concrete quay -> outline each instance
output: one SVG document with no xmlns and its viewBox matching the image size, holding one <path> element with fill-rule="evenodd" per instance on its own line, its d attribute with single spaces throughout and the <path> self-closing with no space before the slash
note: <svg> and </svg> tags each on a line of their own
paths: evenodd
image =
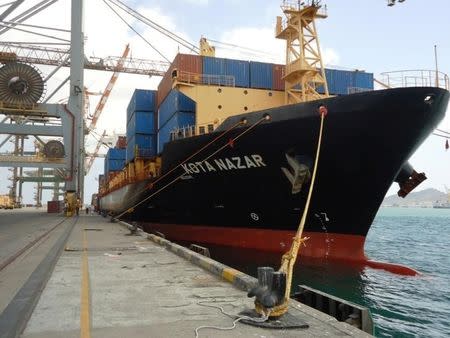
<svg viewBox="0 0 450 338">
<path fill-rule="evenodd" d="M 227 313 L 235 315 L 244 310 L 254 308 L 253 299 L 247 298 L 245 290 L 255 279 L 236 270 L 158 237 L 140 232 L 133 236 L 124 225 L 96 215 L 82 215 L 77 218 L 68 219 L 54 230 L 53 241 L 51 233 L 40 247 L 52 247 L 27 280 L 22 285 L 0 316 L 0 337 L 49 338 L 66 337 L 196 337 L 196 328 L 199 337 L 368 337 L 369 335 L 349 325 L 295 301 L 291 302 L 289 313 L 300 321 L 307 324 L 308 328 L 283 330 L 258 328 L 238 322 L 232 330 L 233 322 L 237 317 L 229 317 L 221 312 L 220 307 Z M 41 288 L 36 288 L 36 271 L 40 269 L 43 276 L 48 271 Z M 52 263 L 50 257 L 65 238 L 64 244 Z M 61 220 L 60 216 L 49 216 L 49 223 L 56 224 Z M 32 307 L 29 312 L 23 309 L 26 302 Z M 10 269 L 15 263 L 20 266 L 20 262 L 13 262 L 5 269 Z M 12 269 L 6 278 L 14 279 Z M 0 287 L 3 294 L 3 282 Z"/>
</svg>

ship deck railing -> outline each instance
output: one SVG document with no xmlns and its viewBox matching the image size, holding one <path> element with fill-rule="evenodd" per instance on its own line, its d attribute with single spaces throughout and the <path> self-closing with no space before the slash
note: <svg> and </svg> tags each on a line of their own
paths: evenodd
<svg viewBox="0 0 450 338">
<path fill-rule="evenodd" d="M 235 87 L 235 77 L 231 75 L 206 74 L 193 73 L 182 71 L 177 71 L 176 76 L 176 81 L 187 84 L 200 85 L 211 85 L 218 86 Z"/>
<path fill-rule="evenodd" d="M 371 91 L 373 91 L 374 90 L 370 88 L 354 87 L 348 87 L 347 90 L 348 94 L 352 94 L 364 92 Z"/>
<path fill-rule="evenodd" d="M 404 70 L 388 72 L 381 73 L 382 78 L 382 82 L 390 88 L 409 87 L 437 87 L 449 90 L 450 86 L 449 76 L 442 72 L 434 70 L 424 70 L 420 69 L 418 70 Z"/>
<path fill-rule="evenodd" d="M 170 134 L 170 141 L 187 138 L 189 137 L 211 133 L 217 128 L 221 121 L 218 118 L 214 121 L 202 124 L 185 126 L 176 128 L 173 129 Z"/>
</svg>

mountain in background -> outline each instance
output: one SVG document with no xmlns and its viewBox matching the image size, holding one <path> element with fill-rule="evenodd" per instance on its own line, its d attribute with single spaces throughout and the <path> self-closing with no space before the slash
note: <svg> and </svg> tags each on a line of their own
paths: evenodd
<svg viewBox="0 0 450 338">
<path fill-rule="evenodd" d="M 436 189 L 432 188 L 410 193 L 406 198 L 401 198 L 396 195 L 386 196 L 381 206 L 387 207 L 388 206 L 416 207 L 432 207 L 437 204 L 442 204 L 448 201 L 448 197 L 447 194 Z"/>
</svg>

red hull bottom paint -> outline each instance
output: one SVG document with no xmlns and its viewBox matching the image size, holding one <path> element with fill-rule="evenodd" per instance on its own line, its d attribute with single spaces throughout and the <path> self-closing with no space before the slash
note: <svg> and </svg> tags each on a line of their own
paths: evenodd
<svg viewBox="0 0 450 338">
<path fill-rule="evenodd" d="M 262 229 L 218 227 L 152 223 L 143 223 L 144 230 L 149 233 L 160 232 L 169 240 L 186 242 L 196 244 L 208 244 L 244 248 L 260 251 L 284 253 L 290 248 L 295 232 L 291 231 Z M 299 255 L 310 258 L 327 259 L 334 259 L 346 262 L 353 265 L 363 265 L 378 269 L 383 269 L 393 273 L 413 276 L 419 273 L 410 268 L 396 264 L 372 261 L 365 256 L 364 250 L 365 236 L 328 233 L 304 232 L 302 237 L 310 237 L 300 249 Z"/>
<path fill-rule="evenodd" d="M 284 253 L 290 248 L 295 232 L 291 231 L 262 229 L 197 226 L 173 224 L 143 223 L 144 229 L 148 232 L 153 232 L 157 231 L 165 235 L 168 240 L 219 245 L 273 252 Z M 301 255 L 316 258 L 329 258 L 359 260 L 366 260 L 364 252 L 364 245 L 365 237 L 361 236 L 337 234 L 329 234 L 310 232 L 304 232 L 303 237 L 309 237 L 306 243 L 301 249 Z"/>
</svg>

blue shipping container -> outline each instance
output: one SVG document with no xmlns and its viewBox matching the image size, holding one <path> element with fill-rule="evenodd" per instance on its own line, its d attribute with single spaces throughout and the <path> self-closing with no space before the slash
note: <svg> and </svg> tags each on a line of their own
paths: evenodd
<svg viewBox="0 0 450 338">
<path fill-rule="evenodd" d="M 369 73 L 358 71 L 354 74 L 356 75 L 355 83 L 355 87 L 360 88 L 373 90 L 374 88 L 373 77 L 373 73 Z"/>
<path fill-rule="evenodd" d="M 131 98 L 127 108 L 127 122 L 129 121 L 135 111 L 141 111 L 154 112 L 156 109 L 157 92 L 155 90 L 151 90 L 135 89 L 132 98 Z"/>
<path fill-rule="evenodd" d="M 196 103 L 191 99 L 187 96 L 180 92 L 176 90 L 172 90 L 167 96 L 160 106 L 158 112 L 158 125 L 160 129 L 175 113 L 179 111 L 188 112 L 195 112 L 196 108 Z"/>
<path fill-rule="evenodd" d="M 124 168 L 125 164 L 125 159 L 121 160 L 108 160 L 107 162 L 108 168 L 108 172 L 115 171 L 120 171 Z"/>
<path fill-rule="evenodd" d="M 155 122 L 154 112 L 148 112 L 136 111 L 128 122 L 127 127 L 127 137 L 130 137 L 135 134 L 152 134 L 156 133 Z"/>
<path fill-rule="evenodd" d="M 235 86 L 240 87 L 249 87 L 250 79 L 250 69 L 248 61 L 228 59 L 209 57 L 205 56 L 203 59 L 203 74 L 213 76 L 207 77 L 209 76 L 204 77 L 204 83 L 212 85 L 225 85 L 229 84 L 223 76 L 229 76 L 234 77 L 234 82 Z"/>
<path fill-rule="evenodd" d="M 236 87 L 245 87 L 245 88 L 249 87 L 250 81 L 250 65 L 248 61 L 225 59 L 225 75 L 234 77 Z"/>
<path fill-rule="evenodd" d="M 271 89 L 273 80 L 273 64 L 250 61 L 250 88 L 267 89 Z"/>
<path fill-rule="evenodd" d="M 136 155 L 141 158 L 149 158 L 155 156 L 156 152 L 156 135 L 135 134 L 128 140 L 126 154 L 126 162 L 128 163 L 136 158 Z"/>
<path fill-rule="evenodd" d="M 212 75 L 226 75 L 226 66 L 225 59 L 221 58 L 212 57 L 206 56 L 203 57 L 202 68 L 203 74 Z"/>
<path fill-rule="evenodd" d="M 170 141 L 170 136 L 171 132 L 179 128 L 187 127 L 195 125 L 195 113 L 187 112 L 176 112 L 170 120 L 166 121 L 166 123 L 159 129 L 158 134 L 158 153 L 161 153 L 165 144 Z"/>
<path fill-rule="evenodd" d="M 121 171 L 125 166 L 125 159 L 117 160 L 109 160 L 105 159 L 104 166 L 104 170 L 105 174 L 108 174 L 109 172 L 116 171 Z"/>
<path fill-rule="evenodd" d="M 356 87 L 356 91 L 363 89 L 373 90 L 373 73 L 369 73 L 358 71 L 349 71 L 333 69 L 325 69 L 325 73 L 327 81 L 329 93 L 332 95 L 346 95 L 355 90 L 351 89 Z M 324 90 L 323 86 L 317 88 L 318 92 L 323 94 Z"/>
<path fill-rule="evenodd" d="M 110 148 L 107 153 L 106 155 L 106 159 L 115 160 L 121 160 L 125 159 L 126 153 L 125 149 L 114 148 Z"/>
</svg>

